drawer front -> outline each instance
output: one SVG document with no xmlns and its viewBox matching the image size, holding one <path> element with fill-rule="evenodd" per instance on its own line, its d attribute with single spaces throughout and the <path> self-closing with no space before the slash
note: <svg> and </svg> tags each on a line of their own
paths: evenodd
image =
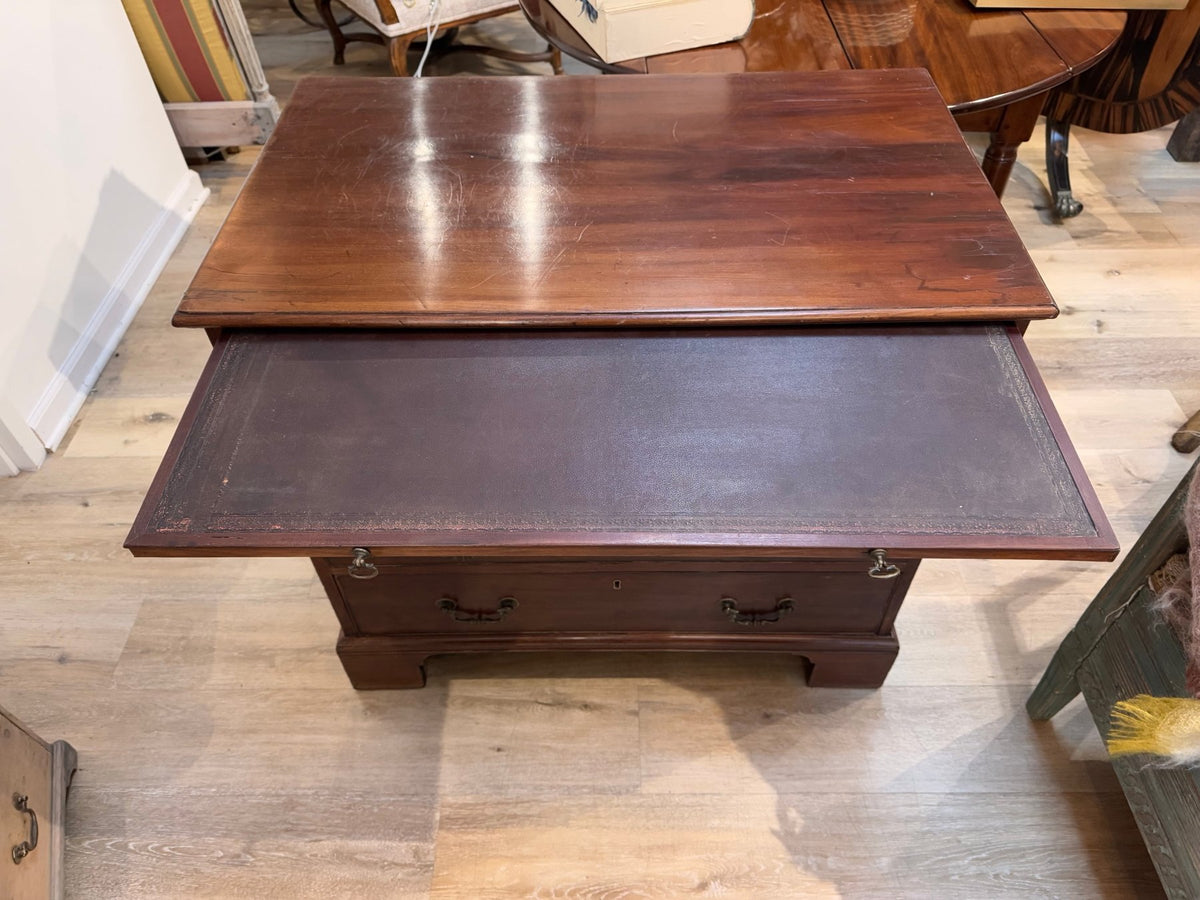
<svg viewBox="0 0 1200 900">
<path fill-rule="evenodd" d="M 735 565 L 667 569 L 617 564 L 604 566 L 506 564 L 379 565 L 379 576 L 364 581 L 348 575 L 343 561 L 329 560 L 323 576 L 348 633 L 372 635 L 480 630 L 507 632 L 684 632 L 725 633 L 759 629 L 809 633 L 886 633 L 917 563 L 900 560 L 901 575 L 887 580 L 868 577 L 865 564 L 817 561 L 772 569 Z"/>
</svg>

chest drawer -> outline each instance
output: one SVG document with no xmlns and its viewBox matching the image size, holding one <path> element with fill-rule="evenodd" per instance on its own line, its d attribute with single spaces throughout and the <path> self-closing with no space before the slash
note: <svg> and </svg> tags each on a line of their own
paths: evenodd
<svg viewBox="0 0 1200 900">
<path fill-rule="evenodd" d="M 759 629 L 798 633 L 844 633 L 877 634 L 890 632 L 894 612 L 916 568 L 916 560 L 898 560 L 899 576 L 887 579 L 868 577 L 869 560 L 806 560 L 780 564 L 727 562 L 675 563 L 638 560 L 570 563 L 421 562 L 377 565 L 378 575 L 366 580 L 349 575 L 350 559 L 319 559 L 316 567 L 337 605 L 345 634 L 378 635 L 466 631 L 525 632 L 686 632 L 725 633 Z"/>
</svg>

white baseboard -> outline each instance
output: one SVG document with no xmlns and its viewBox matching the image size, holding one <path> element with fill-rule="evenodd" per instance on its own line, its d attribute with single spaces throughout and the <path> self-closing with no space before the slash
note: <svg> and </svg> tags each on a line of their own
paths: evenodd
<svg viewBox="0 0 1200 900">
<path fill-rule="evenodd" d="M 4 452 L 4 448 L 0 445 L 0 476 L 14 476 L 19 474 L 21 470 L 16 463 Z"/>
<path fill-rule="evenodd" d="M 4 397 L 0 396 L 0 475 L 10 476 L 18 474 L 22 470 L 29 471 L 36 470 L 44 461 L 46 453 L 41 441 L 19 414 Z"/>
<path fill-rule="evenodd" d="M 194 171 L 189 170 L 168 199 L 167 205 L 142 237 L 54 378 L 41 395 L 27 422 L 49 451 L 56 449 L 170 256 L 210 193 Z"/>
</svg>

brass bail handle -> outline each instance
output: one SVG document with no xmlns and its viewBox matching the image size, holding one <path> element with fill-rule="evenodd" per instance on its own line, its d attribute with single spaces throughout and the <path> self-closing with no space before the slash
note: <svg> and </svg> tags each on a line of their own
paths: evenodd
<svg viewBox="0 0 1200 900">
<path fill-rule="evenodd" d="M 354 557 L 347 569 L 348 576 L 361 580 L 369 580 L 378 576 L 379 570 L 370 558 L 371 554 L 369 549 L 359 547 L 352 550 Z"/>
<path fill-rule="evenodd" d="M 518 606 L 518 601 L 513 596 L 507 596 L 500 598 L 496 609 L 492 611 L 482 610 L 465 610 L 460 607 L 456 599 L 449 596 L 443 596 L 436 603 L 437 608 L 450 617 L 456 622 L 478 624 L 496 623 L 501 621 Z"/>
<path fill-rule="evenodd" d="M 794 611 L 795 603 L 792 597 L 786 596 L 779 599 L 771 611 L 761 612 L 745 612 L 739 609 L 736 599 L 731 597 L 723 597 L 720 605 L 721 611 L 725 613 L 733 623 L 740 625 L 760 626 L 778 622 L 786 615 Z"/>
<path fill-rule="evenodd" d="M 12 847 L 11 855 L 14 864 L 18 864 L 38 846 L 38 823 L 35 811 L 28 806 L 28 797 L 15 792 L 12 798 L 14 807 L 18 812 L 29 815 L 30 821 L 28 839 Z"/>
<path fill-rule="evenodd" d="M 867 573 L 870 577 L 878 579 L 889 579 L 897 577 L 901 570 L 895 565 L 887 561 L 886 555 L 887 551 L 883 549 L 874 549 L 869 552 L 869 556 L 874 560 L 874 564 L 869 568 Z"/>
</svg>

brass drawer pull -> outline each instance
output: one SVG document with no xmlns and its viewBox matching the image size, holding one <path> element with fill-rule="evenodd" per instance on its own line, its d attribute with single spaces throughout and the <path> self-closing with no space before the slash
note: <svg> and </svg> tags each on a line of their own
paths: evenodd
<svg viewBox="0 0 1200 900">
<path fill-rule="evenodd" d="M 790 597 L 784 597 L 779 600 L 771 612 L 743 612 L 739 611 L 736 600 L 728 597 L 721 600 L 721 610 L 737 625 L 763 625 L 777 622 L 785 615 L 794 610 L 794 600 Z"/>
<path fill-rule="evenodd" d="M 876 549 L 869 552 L 870 557 L 874 560 L 874 564 L 869 568 L 867 573 L 870 577 L 878 579 L 889 579 L 897 577 L 901 571 L 899 567 L 887 561 L 886 554 L 886 550 L 880 549 Z"/>
<path fill-rule="evenodd" d="M 460 609 L 456 599 L 449 597 L 442 597 L 437 602 L 437 608 L 445 613 L 457 622 L 468 623 L 494 623 L 502 621 L 508 614 L 518 606 L 517 600 L 509 595 L 500 599 L 497 609 L 493 612 L 483 611 L 470 611 Z"/>
<path fill-rule="evenodd" d="M 18 864 L 38 846 L 38 823 L 35 811 L 28 806 L 28 797 L 14 792 L 13 797 L 13 806 L 18 812 L 30 815 L 29 838 L 25 841 L 12 847 L 11 855 L 14 864 Z"/>
<path fill-rule="evenodd" d="M 347 570 L 348 576 L 361 580 L 369 580 L 379 576 L 379 569 L 371 560 L 370 550 L 361 548 L 353 548 L 354 558 Z"/>
</svg>

